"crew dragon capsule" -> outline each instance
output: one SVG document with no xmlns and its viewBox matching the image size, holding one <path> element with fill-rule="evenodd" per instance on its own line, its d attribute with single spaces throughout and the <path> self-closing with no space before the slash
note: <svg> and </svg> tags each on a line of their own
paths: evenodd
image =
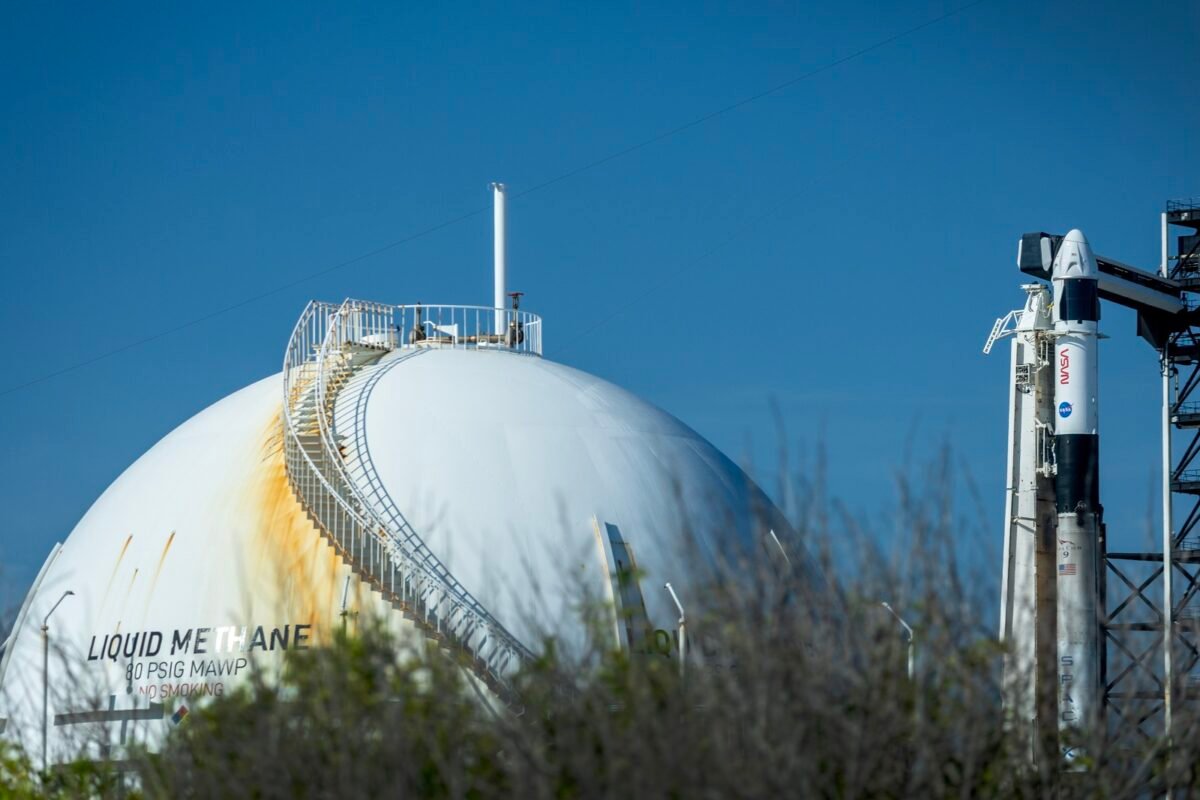
<svg viewBox="0 0 1200 800">
<path fill-rule="evenodd" d="M 1099 500 L 1098 395 L 1097 391 L 1099 298 L 1097 262 L 1085 236 L 1076 229 L 1066 235 L 1053 262 L 1054 385 L 1057 533 L 1057 616 L 1060 732 L 1096 722 L 1100 708 L 1099 658 L 1100 634 L 1097 605 L 1099 534 L 1102 512 Z"/>
</svg>

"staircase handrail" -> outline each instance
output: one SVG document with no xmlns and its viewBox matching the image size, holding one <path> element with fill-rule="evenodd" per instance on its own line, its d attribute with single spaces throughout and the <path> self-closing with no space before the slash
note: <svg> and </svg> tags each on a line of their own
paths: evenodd
<svg viewBox="0 0 1200 800">
<path fill-rule="evenodd" d="M 533 657 L 453 575 L 429 548 L 395 506 L 387 492 L 376 490 L 375 498 L 385 508 L 383 513 L 362 491 L 358 481 L 347 469 L 336 442 L 332 416 L 333 404 L 325 394 L 328 385 L 324 376 L 317 383 L 318 399 L 318 417 L 323 445 L 341 480 L 352 494 L 353 502 L 367 514 L 380 530 L 385 531 L 392 539 L 395 546 L 412 548 L 404 554 L 419 563 L 425 571 L 445 586 L 447 595 L 472 612 L 482 622 L 510 645 L 521 658 Z M 392 349 L 385 335 L 392 329 L 391 319 L 401 307 L 348 299 L 333 317 L 334 323 L 329 327 L 319 359 L 320 368 L 341 357 L 341 347 L 367 340 L 373 345 Z M 486 312 L 486 319 L 493 319 L 493 308 L 459 306 L 454 308 Z"/>
<path fill-rule="evenodd" d="M 393 321 L 399 311 L 403 317 L 404 307 L 352 299 L 347 299 L 332 316 L 318 357 L 317 416 L 323 447 L 327 457 L 351 495 L 348 501 L 361 510 L 372 524 L 371 530 L 385 533 L 384 544 L 416 565 L 419 569 L 442 585 L 443 595 L 468 610 L 523 660 L 533 657 L 453 575 L 428 547 L 410 524 L 397 512 L 382 516 L 360 489 L 357 482 L 347 470 L 334 436 L 332 398 L 326 396 L 330 376 L 325 369 L 330 363 L 345 357 L 344 346 L 365 343 L 386 349 L 395 349 L 389 334 L 399 328 Z M 486 322 L 494 318 L 494 310 L 481 307 L 439 307 L 481 312 L 482 328 L 490 327 Z M 430 314 L 430 306 L 424 306 L 425 313 Z M 507 314 L 528 314 L 511 311 Z M 413 551 L 405 551 L 406 544 Z"/>
<path fill-rule="evenodd" d="M 311 301 L 296 324 L 284 358 L 284 431 L 287 433 L 289 474 L 301 467 L 312 486 L 333 502 L 359 530 L 358 534 L 372 537 L 388 550 L 388 555 L 409 573 L 420 578 L 419 585 L 441 591 L 437 602 L 414 609 L 428 624 L 437 624 L 463 611 L 470 619 L 465 621 L 472 626 L 481 625 L 486 635 L 483 641 L 491 640 L 491 658 L 485 660 L 488 670 L 502 679 L 492 661 L 501 648 L 522 662 L 534 656 L 511 634 L 453 576 L 388 500 L 386 519 L 361 492 L 354 477 L 347 471 L 334 437 L 330 381 L 335 375 L 331 369 L 346 358 L 345 346 L 355 343 L 387 350 L 404 345 L 403 326 L 392 323 L 399 316 L 403 321 L 405 307 L 349 299 L 340 305 Z M 329 463 L 348 496 L 315 464 L 301 442 L 294 414 L 303 403 L 308 390 L 315 393 L 315 411 L 322 461 Z M 531 327 L 540 334 L 540 320 L 526 312 L 508 312 L 526 328 Z M 312 497 L 304 497 L 301 476 L 290 474 L 298 493 L 312 509 L 319 507 Z M 492 318 L 495 310 L 473 306 L 477 319 Z M 540 353 L 540 335 L 528 342 L 525 352 Z M 312 387 L 299 386 L 300 380 L 312 381 Z M 430 610 L 437 615 L 438 623 L 430 622 Z M 449 605 L 449 613 L 441 613 Z"/>
</svg>

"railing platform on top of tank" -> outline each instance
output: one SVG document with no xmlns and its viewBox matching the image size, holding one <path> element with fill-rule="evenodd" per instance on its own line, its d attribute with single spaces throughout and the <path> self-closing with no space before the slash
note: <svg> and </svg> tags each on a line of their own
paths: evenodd
<svg viewBox="0 0 1200 800">
<path fill-rule="evenodd" d="M 388 349 L 427 347 L 498 350 L 542 356 L 542 320 L 538 315 L 522 310 L 460 305 L 393 305 L 362 301 L 351 301 L 351 318 L 342 325 L 348 343 L 382 346 Z"/>
</svg>

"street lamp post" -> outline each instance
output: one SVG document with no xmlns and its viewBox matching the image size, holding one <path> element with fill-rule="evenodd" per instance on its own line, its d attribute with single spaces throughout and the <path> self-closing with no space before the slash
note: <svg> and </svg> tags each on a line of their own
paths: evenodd
<svg viewBox="0 0 1200 800">
<path fill-rule="evenodd" d="M 686 619 L 684 610 L 670 582 L 666 582 L 665 587 L 670 594 L 679 612 L 678 629 L 679 666 L 680 674 L 683 677 L 685 670 L 686 646 Z"/>
<path fill-rule="evenodd" d="M 888 602 L 885 601 L 880 603 L 882 607 L 889 611 L 906 631 L 908 644 L 907 651 L 907 674 L 910 681 L 914 680 L 915 674 L 914 631 L 910 625 L 896 612 Z"/>
<path fill-rule="evenodd" d="M 49 631 L 48 622 L 51 616 L 66 597 L 74 595 L 74 591 L 68 590 L 63 593 L 44 618 L 41 629 L 43 644 L 43 690 L 41 743 L 42 757 L 42 771 L 46 771 L 48 765 L 47 748 L 48 714 L 48 671 Z"/>
</svg>

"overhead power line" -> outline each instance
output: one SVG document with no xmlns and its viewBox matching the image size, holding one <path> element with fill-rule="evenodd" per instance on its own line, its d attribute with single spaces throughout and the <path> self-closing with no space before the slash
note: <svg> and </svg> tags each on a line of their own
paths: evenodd
<svg viewBox="0 0 1200 800">
<path fill-rule="evenodd" d="M 933 18 L 814 68 L 799 75 L 655 135 L 572 169 L 524 190 L 513 193 L 513 197 L 523 197 L 543 190 L 697 127 L 908 37 L 989 1 L 974 0 Z M 356 256 L 339 262 L 192 319 L 0 391 L 0 398 L 9 395 L 196 326 L 241 308 L 336 271 L 371 258 L 484 213 L 490 206 L 482 206 Z M 727 238 L 691 262 L 703 260 L 741 235 L 742 231 Z M 594 327 L 600 327 L 620 312 L 598 322 Z"/>
<path fill-rule="evenodd" d="M 743 222 L 724 238 L 693 257 L 676 263 L 654 283 L 646 287 L 642 291 L 623 300 L 620 306 L 613 308 L 609 313 L 563 341 L 561 351 L 569 351 L 580 341 L 608 323 L 632 310 L 636 304 L 669 285 L 677 277 L 687 269 L 708 260 L 782 211 L 785 207 L 808 195 L 805 190 L 790 195 L 773 204 L 764 212 Z"/>
<path fill-rule="evenodd" d="M 198 325 L 233 311 L 335 271 L 373 257 L 396 247 L 428 235 L 479 214 L 485 209 L 479 208 L 420 231 L 404 238 L 306 275 L 172 327 L 168 328 L 31 380 L 0 391 L 0 397 L 8 395 L 136 348 Z"/>
</svg>

